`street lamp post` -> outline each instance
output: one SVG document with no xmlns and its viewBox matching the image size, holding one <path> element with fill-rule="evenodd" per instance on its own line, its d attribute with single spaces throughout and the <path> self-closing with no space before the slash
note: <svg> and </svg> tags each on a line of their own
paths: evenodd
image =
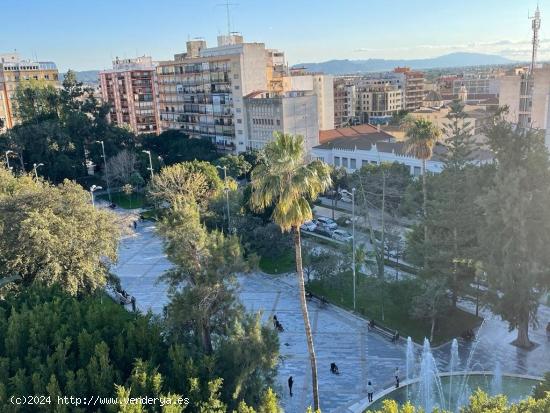
<svg viewBox="0 0 550 413">
<path fill-rule="evenodd" d="M 10 166 L 9 161 L 9 157 L 8 155 L 15 152 L 11 151 L 13 150 L 8 150 L 6 151 L 5 152 L 6 161 L 6 165 L 8 169 L 9 170 L 13 169 Z"/>
<path fill-rule="evenodd" d="M 110 190 L 110 182 L 109 176 L 107 170 L 106 156 L 104 142 L 103 140 L 97 140 L 96 143 L 100 143 L 102 148 L 102 155 L 104 162 L 104 170 L 105 178 L 107 185 L 107 189 L 109 201 L 112 203 L 111 193 Z"/>
<path fill-rule="evenodd" d="M 356 262 L 355 239 L 355 195 L 356 189 L 352 187 L 352 263 L 353 285 L 353 307 L 356 311 L 356 265 L 355 260 Z"/>
<path fill-rule="evenodd" d="M 230 217 L 229 200 L 228 196 L 229 190 L 227 183 L 227 168 L 225 165 L 221 168 L 218 164 L 217 168 L 222 169 L 224 172 L 224 184 L 225 188 L 224 189 L 226 200 L 227 218 L 228 232 L 230 232 Z"/>
<path fill-rule="evenodd" d="M 96 190 L 100 190 L 103 188 L 100 186 L 93 185 L 90 187 L 91 199 L 93 208 L 95 208 L 95 204 L 94 193 Z"/>
<path fill-rule="evenodd" d="M 150 165 L 148 169 L 149 170 L 151 175 L 151 179 L 153 179 L 154 175 L 153 168 L 152 160 L 151 151 L 147 150 L 143 150 L 142 152 L 148 154 L 149 159 L 149 163 Z"/>
<path fill-rule="evenodd" d="M 34 175 L 35 173 L 35 177 L 38 181 L 38 175 L 37 171 L 38 167 L 45 165 L 42 163 L 34 163 L 33 165 Z"/>
</svg>

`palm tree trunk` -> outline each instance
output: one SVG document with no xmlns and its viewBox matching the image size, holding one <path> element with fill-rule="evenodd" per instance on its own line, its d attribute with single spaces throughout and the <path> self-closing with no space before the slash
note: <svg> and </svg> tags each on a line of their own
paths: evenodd
<svg viewBox="0 0 550 413">
<path fill-rule="evenodd" d="M 294 243 L 295 247 L 296 269 L 297 273 L 301 307 L 305 330 L 311 368 L 314 411 L 320 410 L 318 386 L 318 382 L 316 360 L 313 339 L 309 318 L 305 292 L 304 278 L 302 264 L 300 231 L 299 228 L 294 228 Z"/>
<path fill-rule="evenodd" d="M 423 207 L 424 229 L 424 250 L 423 259 L 424 263 L 423 266 L 425 270 L 427 266 L 427 252 L 426 250 L 428 239 L 427 212 L 427 195 L 426 172 L 426 160 L 422 158 L 422 179 L 423 201 Z"/>
</svg>

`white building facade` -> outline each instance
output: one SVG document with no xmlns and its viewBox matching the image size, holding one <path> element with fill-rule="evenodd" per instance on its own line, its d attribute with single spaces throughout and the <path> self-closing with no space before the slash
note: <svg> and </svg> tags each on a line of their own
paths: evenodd
<svg viewBox="0 0 550 413">
<path fill-rule="evenodd" d="M 273 141 L 273 136 L 275 132 L 287 133 L 304 137 L 305 148 L 308 152 L 319 143 L 319 133 L 317 109 L 317 95 L 310 91 L 294 91 L 285 93 L 263 92 L 257 92 L 245 97 L 244 102 L 246 123 L 246 149 L 263 149 L 267 143 Z"/>
</svg>

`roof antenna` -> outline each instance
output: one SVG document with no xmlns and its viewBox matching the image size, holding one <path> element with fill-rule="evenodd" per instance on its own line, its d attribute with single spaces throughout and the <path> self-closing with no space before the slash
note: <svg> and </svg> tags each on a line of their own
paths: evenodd
<svg viewBox="0 0 550 413">
<path fill-rule="evenodd" d="M 231 35 L 231 27 L 230 8 L 232 6 L 236 6 L 239 4 L 235 3 L 230 3 L 230 1 L 228 0 L 226 0 L 225 3 L 221 4 L 221 3 L 217 5 L 220 6 L 224 6 L 226 9 L 227 29 L 227 34 L 230 35 Z"/>
</svg>

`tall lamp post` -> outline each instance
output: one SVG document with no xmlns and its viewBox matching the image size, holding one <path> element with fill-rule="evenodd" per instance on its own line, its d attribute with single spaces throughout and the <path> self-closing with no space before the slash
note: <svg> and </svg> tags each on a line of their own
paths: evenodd
<svg viewBox="0 0 550 413">
<path fill-rule="evenodd" d="M 146 168 L 150 171 L 151 177 L 152 180 L 154 176 L 152 160 L 151 151 L 147 150 L 143 150 L 142 152 L 148 154 L 149 160 L 149 168 Z"/>
<path fill-rule="evenodd" d="M 225 188 L 224 189 L 226 200 L 227 217 L 228 233 L 231 231 L 230 228 L 230 217 L 229 200 L 228 196 L 229 190 L 227 183 L 227 168 L 225 165 L 221 168 L 218 164 L 217 167 L 218 169 L 222 169 L 224 172 L 224 184 Z"/>
<path fill-rule="evenodd" d="M 356 311 L 356 265 L 355 260 L 356 262 L 355 239 L 355 197 L 356 189 L 352 187 L 352 263 L 353 285 L 353 307 Z"/>
<path fill-rule="evenodd" d="M 6 152 L 5 150 L 6 165 L 8 169 L 9 170 L 13 169 L 10 167 L 9 160 L 9 154 L 11 154 L 15 152 L 11 150 L 7 150 Z"/>
<path fill-rule="evenodd" d="M 107 185 L 107 191 L 109 200 L 112 204 L 112 202 L 110 187 L 110 181 L 109 176 L 107 170 L 106 156 L 104 142 L 103 140 L 97 140 L 94 142 L 101 144 L 102 150 L 102 155 L 104 162 L 104 170 L 105 178 Z"/>
<path fill-rule="evenodd" d="M 33 166 L 34 174 L 36 179 L 38 180 L 38 175 L 37 171 L 38 167 L 43 166 L 45 165 L 42 163 L 34 163 Z"/>
<path fill-rule="evenodd" d="M 95 200 L 94 193 L 96 190 L 100 190 L 103 188 L 100 186 L 93 185 L 90 187 L 91 199 L 93 208 L 95 208 Z"/>
</svg>

